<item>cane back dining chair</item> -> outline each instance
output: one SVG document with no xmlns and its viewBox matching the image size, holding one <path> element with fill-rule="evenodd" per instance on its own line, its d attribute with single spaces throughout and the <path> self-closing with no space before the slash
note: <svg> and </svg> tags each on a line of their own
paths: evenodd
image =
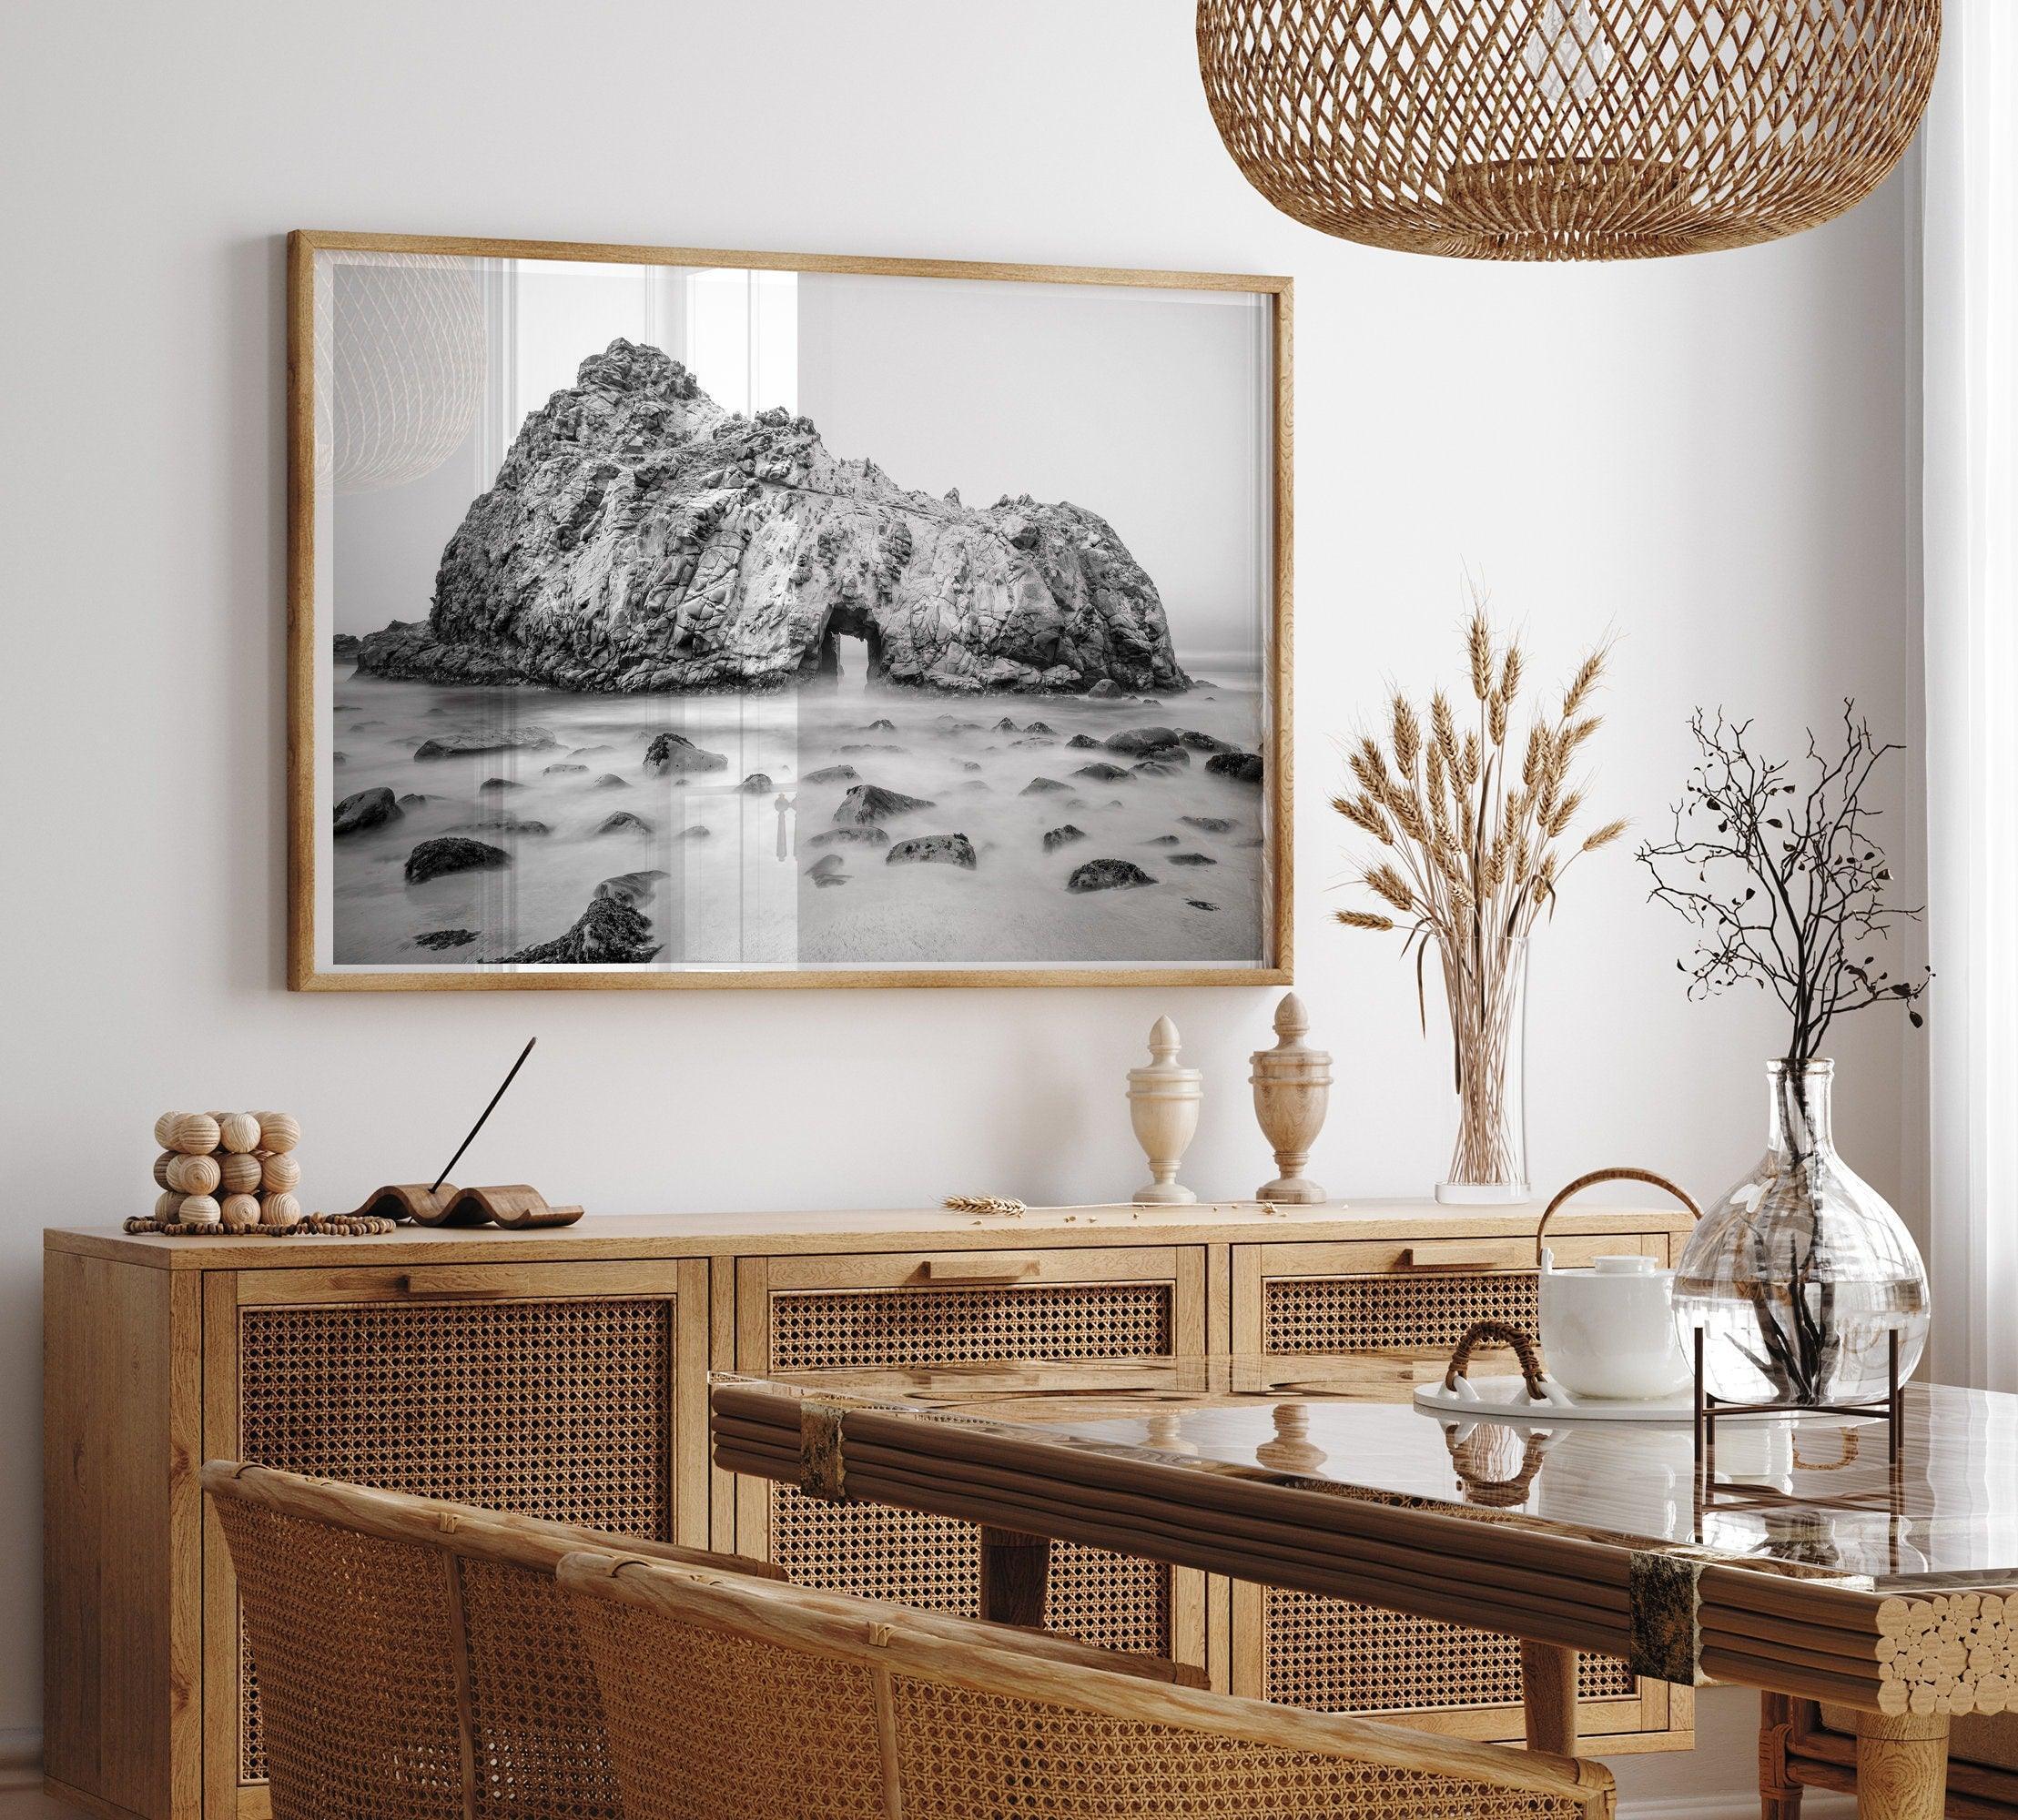
<svg viewBox="0 0 2018 1820">
<path fill-rule="evenodd" d="M 201 1474 L 232 1554 L 268 1741 L 274 1820 L 624 1820 L 596 1679 L 553 1572 L 564 1555 L 586 1549 L 713 1571 L 729 1582 L 758 1584 L 783 1579 L 771 1564 L 228 1461 L 210 1461 Z M 1127 1655 L 1042 1631 L 968 1624 L 1001 1644 L 1062 1665 L 1095 1665 L 1146 1680 L 1188 1682 L 1196 1672 L 1163 1658 Z M 958 1622 L 918 1613 L 911 1622 L 930 1635 Z M 832 1595 L 801 1593 L 808 1610 L 823 1611 Z"/>
<path fill-rule="evenodd" d="M 953 1618 L 925 1624 L 907 1608 L 598 1551 L 563 1560 L 558 1572 L 602 1687 L 613 1760 L 630 1820 L 1593 1820 L 1614 1814 L 1613 1780 L 1602 1765 L 1206 1693 L 1032 1653 L 1017 1634 Z"/>
<path fill-rule="evenodd" d="M 522 1820 L 623 1820 L 594 1674 L 553 1575 L 559 1560 L 581 1547 L 616 1548 L 642 1557 L 757 1577 L 777 1571 L 755 1562 L 227 1461 L 211 1461 L 201 1473 L 232 1556 L 264 1723 L 274 1820 L 472 1820 L 509 1814 Z"/>
</svg>

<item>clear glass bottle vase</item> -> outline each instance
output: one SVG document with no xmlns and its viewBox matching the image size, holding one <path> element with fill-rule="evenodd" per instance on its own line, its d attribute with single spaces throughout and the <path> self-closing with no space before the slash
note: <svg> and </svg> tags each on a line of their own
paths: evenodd
<svg viewBox="0 0 2018 1820">
<path fill-rule="evenodd" d="M 1456 1126 L 1447 1178 L 1436 1186 L 1435 1199 L 1447 1205 L 1521 1202 L 1529 1198 L 1525 1110 L 1525 1052 L 1528 945 L 1526 937 L 1480 938 L 1475 934 L 1454 953 L 1446 944 L 1438 947 L 1452 1034 Z"/>
<path fill-rule="evenodd" d="M 1923 1350 L 1929 1323 L 1927 1278 L 1915 1244 L 1892 1208 L 1843 1162 L 1834 1148 L 1831 1125 L 1832 1061 L 1769 1063 L 1769 1148 L 1757 1168 L 1705 1213 L 1677 1265 L 1675 1316 L 1685 1355 L 1691 1355 L 1695 1329 L 1705 1330 L 1705 1380 L 1709 1392 L 1727 1400 L 1803 1404 L 1870 1400 L 1885 1395 L 1890 1332 L 1898 1331 L 1901 1380 L 1911 1375 Z"/>
</svg>

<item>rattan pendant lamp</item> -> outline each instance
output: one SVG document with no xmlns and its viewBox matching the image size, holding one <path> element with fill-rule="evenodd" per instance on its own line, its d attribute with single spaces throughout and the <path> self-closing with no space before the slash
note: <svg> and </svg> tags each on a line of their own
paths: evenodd
<svg viewBox="0 0 2018 1820">
<path fill-rule="evenodd" d="M 1739 248 L 1812 228 L 1855 205 L 1880 182 L 1909 145 L 1926 105 L 1940 47 L 1941 0 L 1199 0 L 1196 39 L 1207 97 L 1225 146 L 1248 180 L 1276 207 L 1321 231 L 1377 247 L 1450 257 L 1512 260 L 1626 259 Z"/>
</svg>

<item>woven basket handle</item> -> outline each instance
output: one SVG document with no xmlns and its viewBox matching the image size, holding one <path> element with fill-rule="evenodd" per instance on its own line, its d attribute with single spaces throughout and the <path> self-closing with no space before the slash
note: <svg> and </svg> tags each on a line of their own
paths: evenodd
<svg viewBox="0 0 2018 1820">
<path fill-rule="evenodd" d="M 1525 1439 L 1521 1466 L 1509 1479 L 1493 1479 L 1479 1471 L 1476 1461 L 1476 1434 L 1468 1441 L 1458 1441 L 1455 1429 L 1446 1427 L 1445 1439 L 1454 1470 L 1465 1489 L 1469 1502 L 1491 1508 L 1510 1508 L 1525 1502 L 1543 1461 L 1546 1438 L 1541 1431 L 1530 1431 Z"/>
<path fill-rule="evenodd" d="M 1576 1179 L 1561 1189 L 1548 1203 L 1538 1224 L 1536 1238 L 1536 1266 L 1540 1269 L 1544 1238 L 1550 1219 L 1561 1207 L 1584 1189 L 1612 1181 L 1633 1181 L 1653 1186 L 1667 1193 L 1687 1208 L 1694 1219 L 1701 1220 L 1701 1209 L 1688 1193 L 1670 1179 L 1651 1171 L 1637 1168 L 1620 1167 L 1593 1171 Z"/>
<path fill-rule="evenodd" d="M 1528 1395 L 1536 1401 L 1545 1400 L 1544 1369 L 1538 1344 L 1531 1335 L 1507 1323 L 1491 1319 L 1474 1321 L 1465 1331 L 1452 1355 L 1443 1381 L 1445 1391 L 1455 1391 L 1458 1379 L 1465 1375 L 1475 1348 L 1484 1340 L 1506 1345 L 1516 1353 Z"/>
</svg>

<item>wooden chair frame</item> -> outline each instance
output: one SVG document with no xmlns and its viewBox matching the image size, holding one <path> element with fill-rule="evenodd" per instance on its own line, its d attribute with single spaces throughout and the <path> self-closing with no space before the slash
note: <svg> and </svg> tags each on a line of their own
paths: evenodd
<svg viewBox="0 0 2018 1820">
<path fill-rule="evenodd" d="M 1098 1662 L 1028 1645 L 1020 1633 L 1008 1638 L 999 1627 L 773 1582 L 761 1582 L 612 1552 L 585 1551 L 569 1555 L 558 1568 L 561 1585 L 578 1595 L 632 1605 L 686 1623 L 790 1650 L 858 1663 L 878 1676 L 900 1675 L 1070 1708 L 1119 1720 L 1177 1727 L 1261 1745 L 1416 1773 L 1431 1773 L 1575 1802 L 1593 1820 L 1609 1820 L 1616 1809 L 1613 1779 L 1603 1764 L 1424 1733 L 1379 1722 L 1283 1707 L 1188 1687 L 1155 1684 Z"/>
</svg>

